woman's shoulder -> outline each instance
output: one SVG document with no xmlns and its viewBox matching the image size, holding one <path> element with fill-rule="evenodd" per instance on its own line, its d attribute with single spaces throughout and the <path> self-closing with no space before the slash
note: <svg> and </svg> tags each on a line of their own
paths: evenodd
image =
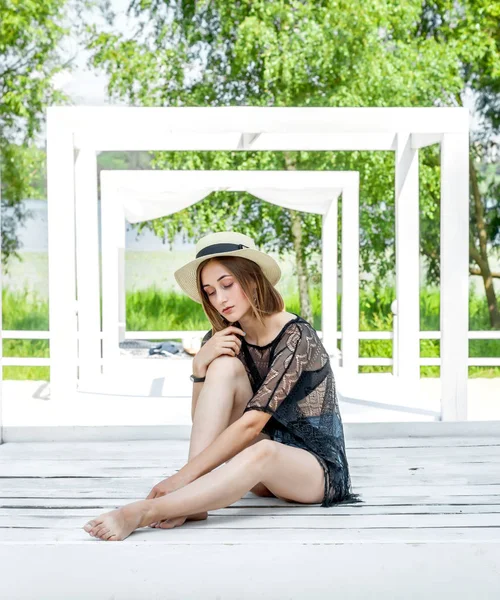
<svg viewBox="0 0 500 600">
<path fill-rule="evenodd" d="M 308 337 L 313 337 L 317 334 L 314 329 L 310 324 L 310 323 L 298 315 L 293 315 L 296 317 L 285 322 L 280 333 L 279 337 L 284 343 L 297 342 L 304 340 Z"/>
</svg>

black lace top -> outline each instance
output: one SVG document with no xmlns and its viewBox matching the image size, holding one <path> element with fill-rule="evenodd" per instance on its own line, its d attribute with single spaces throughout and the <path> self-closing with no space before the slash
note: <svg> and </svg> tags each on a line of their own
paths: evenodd
<svg viewBox="0 0 500 600">
<path fill-rule="evenodd" d="M 325 476 L 325 494 L 321 506 L 329 506 L 341 502 L 359 502 L 359 496 L 352 494 L 348 463 L 346 455 L 343 429 L 329 356 L 315 330 L 307 321 L 297 315 L 294 319 L 285 324 L 276 338 L 264 347 L 247 343 L 241 335 L 242 343 L 239 358 L 245 367 L 254 393 L 244 410 L 261 410 L 273 415 L 262 430 L 273 440 L 307 450 L 317 458 L 323 468 Z M 202 346 L 212 335 L 212 329 L 203 337 Z"/>
</svg>

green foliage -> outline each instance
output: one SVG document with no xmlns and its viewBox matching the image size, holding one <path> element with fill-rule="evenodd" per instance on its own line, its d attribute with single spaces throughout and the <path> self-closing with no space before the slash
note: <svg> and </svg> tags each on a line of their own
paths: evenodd
<svg viewBox="0 0 500 600">
<path fill-rule="evenodd" d="M 20 200 L 32 194 L 31 181 L 40 161 L 36 151 L 29 147 L 40 131 L 46 105 L 63 101 L 62 96 L 54 89 L 52 78 L 63 68 L 59 54 L 59 45 L 66 32 L 62 24 L 65 18 L 67 0 L 0 0 L 0 163 L 2 207 L 13 207 L 13 215 L 2 223 L 2 258 L 5 263 L 12 254 L 18 256 L 16 251 L 19 247 L 19 242 L 15 235 L 15 223 L 23 223 L 27 215 L 18 204 Z"/>
<path fill-rule="evenodd" d="M 164 291 L 153 287 L 127 293 L 126 308 L 127 331 L 208 330 L 210 325 L 200 305 L 175 292 Z M 48 330 L 48 304 L 29 294 L 3 290 L 3 308 L 4 330 Z M 392 331 L 392 316 L 390 305 L 395 296 L 392 288 L 374 288 L 360 291 L 360 331 Z M 421 331 L 439 331 L 439 291 L 431 288 L 421 290 L 420 299 Z M 3 340 L 4 356 L 41 357 L 49 356 L 47 340 Z M 488 310 L 483 299 L 476 296 L 471 289 L 469 299 L 470 330 L 489 330 Z M 360 357 L 392 357 L 392 340 L 360 340 Z M 4 367 L 4 379 L 49 379 L 49 367 Z M 500 340 L 469 340 L 469 356 L 500 357 Z M 317 286 L 311 289 L 313 315 L 313 327 L 321 330 L 321 289 Z M 421 357 L 439 357 L 439 340 L 421 340 Z M 500 367 L 469 367 L 469 375 L 480 377 L 500 377 Z M 284 297 L 287 311 L 300 314 L 298 295 Z M 421 367 L 421 376 L 426 377 L 439 377 L 439 367 Z M 392 372 L 392 367 L 360 366 L 360 372 Z M 339 331 L 341 314 L 341 295 L 337 299 Z"/>
<path fill-rule="evenodd" d="M 468 85 L 488 98 L 483 113 L 493 123 L 494 90 L 498 84 L 498 7 L 485 0 L 464 3 L 447 0 L 368 0 L 362 5 L 341 0 L 225 1 L 130 0 L 130 11 L 141 23 L 128 37 L 116 32 L 89 28 L 92 65 L 110 74 L 110 97 L 143 106 L 428 106 L 461 104 L 461 96 Z M 383 283 L 394 267 L 394 158 L 392 153 L 347 152 L 211 152 L 156 153 L 155 169 L 267 169 L 355 170 L 360 172 L 361 269 Z M 211 195 L 210 203 L 194 205 L 174 215 L 141 225 L 170 240 L 180 231 L 191 241 L 209 232 L 233 228 L 254 237 L 261 248 L 282 253 L 294 250 L 290 211 L 254 199 L 246 193 L 236 197 L 222 192 Z M 421 220 L 421 253 L 426 257 L 429 283 L 439 282 L 439 154 L 434 147 L 420 152 Z M 319 249 L 321 240 L 321 217 L 300 212 L 305 247 L 302 253 L 307 262 Z M 498 221 L 492 217 L 490 242 L 498 245 Z M 317 270 L 310 268 L 311 278 L 317 277 Z M 491 191 L 498 207 L 498 192 Z"/>
<path fill-rule="evenodd" d="M 42 300 L 35 294 L 31 294 L 26 290 L 22 292 L 12 292 L 4 288 L 2 294 L 3 330 L 12 330 L 47 331 L 49 326 L 48 309 L 48 303 Z M 25 340 L 3 339 L 3 355 L 7 357 L 49 357 L 49 347 L 48 340 Z M 49 367 L 17 367 L 5 366 L 3 370 L 3 379 L 49 380 Z"/>
</svg>

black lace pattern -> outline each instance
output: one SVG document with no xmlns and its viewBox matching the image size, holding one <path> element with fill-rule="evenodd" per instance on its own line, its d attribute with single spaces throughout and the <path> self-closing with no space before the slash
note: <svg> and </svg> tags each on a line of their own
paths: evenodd
<svg viewBox="0 0 500 600">
<path fill-rule="evenodd" d="M 264 346 L 248 344 L 243 337 L 241 350 L 237 357 L 241 360 L 246 369 L 254 394 L 243 411 L 255 410 L 264 411 L 272 415 L 263 430 L 272 440 L 306 450 L 315 456 L 323 469 L 325 477 L 325 491 L 322 506 L 326 507 L 341 503 L 361 502 L 359 496 L 352 493 L 348 462 L 346 455 L 343 426 L 338 404 L 333 373 L 328 355 L 314 328 L 297 314 L 295 319 L 287 322 L 273 342 Z M 212 335 L 211 329 L 203 339 L 202 346 Z"/>
</svg>

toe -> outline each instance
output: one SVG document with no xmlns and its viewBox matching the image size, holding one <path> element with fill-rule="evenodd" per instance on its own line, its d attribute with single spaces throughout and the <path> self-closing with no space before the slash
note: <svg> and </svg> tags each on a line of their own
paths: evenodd
<svg viewBox="0 0 500 600">
<path fill-rule="evenodd" d="M 109 529 L 107 528 L 105 528 L 101 530 L 100 531 L 98 535 L 99 535 L 100 539 L 106 539 L 107 536 L 111 533 Z"/>
<path fill-rule="evenodd" d="M 102 537 L 102 535 L 105 531 L 109 531 L 107 527 L 103 525 L 103 526 L 97 528 L 95 535 L 97 537 Z"/>
</svg>

